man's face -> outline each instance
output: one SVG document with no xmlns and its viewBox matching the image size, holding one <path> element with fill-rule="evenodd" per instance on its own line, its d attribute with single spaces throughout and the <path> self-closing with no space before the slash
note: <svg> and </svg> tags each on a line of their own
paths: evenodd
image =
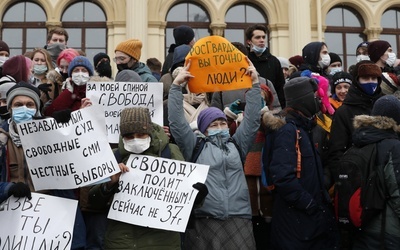
<svg viewBox="0 0 400 250">
<path fill-rule="evenodd" d="M 12 101 L 11 105 L 11 109 L 14 108 L 25 106 L 28 108 L 35 109 L 37 109 L 36 105 L 33 99 L 27 96 L 16 96 Z"/>
<path fill-rule="evenodd" d="M 62 44 L 67 45 L 67 43 L 65 35 L 61 35 L 53 33 L 51 38 L 48 42 L 49 46 L 51 44 L 59 43 Z"/>
<path fill-rule="evenodd" d="M 262 48 L 266 46 L 265 43 L 266 35 L 264 31 L 260 30 L 254 30 L 253 33 L 252 39 L 247 41 L 250 46 L 253 44 L 254 45 Z"/>
<path fill-rule="evenodd" d="M 130 56 L 120 51 L 116 51 L 115 54 L 114 62 L 118 65 L 119 64 L 127 64 L 129 68 L 133 66 L 136 61 L 135 59 L 134 59 Z"/>
<path fill-rule="evenodd" d="M 320 52 L 320 57 L 319 60 L 323 59 L 322 58 L 321 56 L 324 55 L 325 55 L 329 54 L 328 49 L 326 45 L 323 45 L 321 48 Z"/>
</svg>

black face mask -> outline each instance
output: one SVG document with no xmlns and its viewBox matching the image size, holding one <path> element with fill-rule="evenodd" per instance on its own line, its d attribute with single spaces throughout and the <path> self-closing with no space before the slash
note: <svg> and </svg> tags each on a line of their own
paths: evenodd
<svg viewBox="0 0 400 250">
<path fill-rule="evenodd" d="M 7 108 L 7 106 L 0 106 L 0 117 L 1 119 L 6 120 L 10 118 L 10 114 Z"/>
<path fill-rule="evenodd" d="M 125 64 L 117 64 L 117 69 L 120 71 L 127 69 L 131 69 L 128 67 L 128 63 L 123 63 Z"/>
<path fill-rule="evenodd" d="M 68 77 L 68 73 L 60 72 L 60 73 L 62 77 L 64 82 Z"/>
<path fill-rule="evenodd" d="M 96 71 L 99 73 L 99 76 L 105 76 L 109 78 L 111 78 L 112 72 L 111 66 L 109 61 L 104 61 L 97 65 Z"/>
</svg>

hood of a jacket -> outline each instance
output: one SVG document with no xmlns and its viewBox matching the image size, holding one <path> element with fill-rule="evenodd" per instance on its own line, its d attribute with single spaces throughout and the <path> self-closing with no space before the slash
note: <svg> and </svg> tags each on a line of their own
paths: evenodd
<svg viewBox="0 0 400 250">
<path fill-rule="evenodd" d="M 318 65 L 320 54 L 321 49 L 324 44 L 323 42 L 312 42 L 308 44 L 302 49 L 302 55 L 305 64 L 316 65 Z"/>
</svg>

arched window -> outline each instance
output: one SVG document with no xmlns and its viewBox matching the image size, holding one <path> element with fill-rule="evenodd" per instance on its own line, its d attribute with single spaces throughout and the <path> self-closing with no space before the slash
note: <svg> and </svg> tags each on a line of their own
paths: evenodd
<svg viewBox="0 0 400 250">
<path fill-rule="evenodd" d="M 381 19 L 381 25 L 383 29 L 381 34 L 379 39 L 388 41 L 391 45 L 394 52 L 399 56 L 400 41 L 399 37 L 400 31 L 400 9 L 396 8 L 397 9 L 390 9 L 384 12 Z"/>
<path fill-rule="evenodd" d="M 165 54 L 168 55 L 168 50 L 170 45 L 175 43 L 173 35 L 173 29 L 180 25 L 186 25 L 191 27 L 194 31 L 196 40 L 211 34 L 211 30 L 209 29 L 210 23 L 210 19 L 208 14 L 206 10 L 202 6 L 192 3 L 181 3 L 176 5 L 175 5 L 169 10 L 166 18 L 167 24 L 166 28 L 165 43 L 166 47 Z"/>
<path fill-rule="evenodd" d="M 75 49 L 84 51 L 87 57 L 91 60 L 96 53 L 101 52 L 106 52 L 107 44 L 107 32 L 106 17 L 102 9 L 95 3 L 86 1 L 82 1 L 70 5 L 64 12 L 62 16 L 62 25 L 67 31 L 69 35 L 68 46 Z"/>
<path fill-rule="evenodd" d="M 47 35 L 46 22 L 47 18 L 43 9 L 37 4 L 30 2 L 20 2 L 10 6 L 7 10 L 6 10 L 2 20 L 1 40 L 5 41 L 10 48 L 10 56 L 22 54 L 37 47 L 43 47 L 46 43 L 46 33 Z"/>
<path fill-rule="evenodd" d="M 224 32 L 224 37 L 228 40 L 232 42 L 240 42 L 246 45 L 246 41 L 245 32 L 246 28 L 254 24 L 263 24 L 267 27 L 268 23 L 267 19 L 263 12 L 257 7 L 253 5 L 249 4 L 240 4 L 232 7 L 228 10 L 225 16 L 225 21 L 227 26 Z M 267 45 L 269 48 L 269 32 L 265 35 L 267 35 Z"/>
<path fill-rule="evenodd" d="M 362 18 L 359 13 L 351 8 L 347 7 L 333 7 L 328 13 L 326 17 L 326 23 L 327 27 L 325 33 L 325 41 L 328 46 L 328 50 L 337 54 L 342 58 L 343 62 L 343 69 L 347 70 L 349 66 L 356 63 L 356 49 L 358 45 L 362 42 L 367 40 L 366 36 L 363 32 L 365 28 L 365 25 Z"/>
</svg>

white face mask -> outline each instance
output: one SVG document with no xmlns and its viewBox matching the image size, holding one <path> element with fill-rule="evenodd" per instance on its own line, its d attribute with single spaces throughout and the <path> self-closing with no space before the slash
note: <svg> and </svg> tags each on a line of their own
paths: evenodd
<svg viewBox="0 0 400 250">
<path fill-rule="evenodd" d="M 0 56 L 0 67 L 2 67 L 5 61 L 7 61 L 9 58 L 10 57 Z"/>
<path fill-rule="evenodd" d="M 388 59 L 386 60 L 386 64 L 390 67 L 392 67 L 394 65 L 397 58 L 395 53 L 391 52 L 389 53 L 388 54 Z"/>
<path fill-rule="evenodd" d="M 330 64 L 331 59 L 330 58 L 329 54 L 325 54 L 321 55 L 321 61 L 318 61 L 318 63 L 321 68 L 325 68 L 329 66 Z"/>
<path fill-rule="evenodd" d="M 364 60 L 370 60 L 369 56 L 367 55 L 360 55 L 362 54 L 359 55 L 356 57 L 357 63 Z"/>
<path fill-rule="evenodd" d="M 135 138 L 135 139 L 126 140 L 123 138 L 124 149 L 130 152 L 138 154 L 142 153 L 150 147 L 151 138 L 150 136 L 144 139 Z"/>
<path fill-rule="evenodd" d="M 76 73 L 72 73 L 72 80 L 76 85 L 80 86 L 84 85 L 88 82 L 89 78 L 90 78 L 88 73 L 82 72 L 78 72 Z"/>
</svg>

